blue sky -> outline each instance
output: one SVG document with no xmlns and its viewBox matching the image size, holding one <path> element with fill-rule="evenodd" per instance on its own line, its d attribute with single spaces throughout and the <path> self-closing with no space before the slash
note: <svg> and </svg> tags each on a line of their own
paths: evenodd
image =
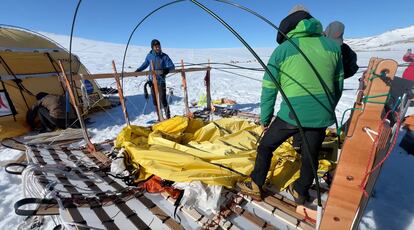
<svg viewBox="0 0 414 230">
<path fill-rule="evenodd" d="M 248 7 L 264 16 L 277 25 L 295 4 L 302 4 L 308 8 L 313 16 L 319 19 L 325 27 L 332 20 L 342 21 L 346 26 L 345 37 L 362 37 L 374 35 L 390 30 L 414 25 L 414 12 L 412 0 L 380 1 L 349 0 L 345 1 L 311 0 L 296 1 L 258 0 L 233 0 L 235 2 Z M 210 16 L 190 2 L 181 2 L 160 10 L 148 19 L 138 30 L 132 39 L 132 43 L 136 45 L 148 45 L 152 38 L 160 39 L 164 47 L 188 48 L 237 47 L 242 47 L 241 43 L 222 26 Z M 170 1 L 159 0 L 83 0 L 78 13 L 74 35 L 80 37 L 118 43 L 126 43 L 130 33 L 139 20 L 155 8 Z M 1 0 L 0 17 L 0 23 L 19 26 L 34 30 L 62 34 L 70 34 L 71 22 L 78 0 Z M 254 47 L 275 47 L 275 32 L 272 28 L 255 17 L 245 12 L 227 5 L 209 0 L 200 0 L 200 2 L 208 6 L 227 21 L 231 25 Z"/>
</svg>

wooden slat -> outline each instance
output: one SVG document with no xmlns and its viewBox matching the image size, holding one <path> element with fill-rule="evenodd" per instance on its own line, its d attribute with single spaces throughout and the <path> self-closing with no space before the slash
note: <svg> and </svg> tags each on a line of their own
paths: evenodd
<svg viewBox="0 0 414 230">
<path fill-rule="evenodd" d="M 149 199 L 146 197 L 141 193 L 136 193 L 138 194 L 135 194 L 136 199 L 140 202 L 146 207 L 159 219 L 164 223 L 171 229 L 175 230 L 179 230 L 183 229 L 183 226 L 178 223 L 157 206 Z M 124 187 L 101 171 L 96 171 L 95 173 L 99 176 L 112 187 L 119 191 L 123 189 Z M 98 163 L 97 159 L 87 153 L 84 153 L 87 157 L 91 159 L 96 164 Z M 68 154 L 68 150 L 66 150 L 67 155 Z"/>
<path fill-rule="evenodd" d="M 82 217 L 79 211 L 76 207 L 72 207 L 67 209 L 70 216 L 75 223 L 80 223 L 86 225 L 87 225 L 87 221 Z M 60 183 L 66 184 L 63 187 L 68 191 L 71 193 L 79 193 L 69 181 L 60 174 L 56 174 L 56 177 Z M 46 163 L 41 155 L 39 150 L 35 147 L 31 147 L 32 153 L 34 154 L 36 159 L 38 163 L 42 165 L 46 165 Z M 46 181 L 47 181 L 46 177 L 42 174 L 41 174 L 37 176 L 39 177 L 39 179 Z M 56 154 L 54 149 L 48 149 L 49 152 L 51 156 L 55 154 Z M 56 157 L 53 157 L 53 159 L 57 165 L 61 160 L 59 159 L 58 161 Z M 78 228 L 81 229 L 86 229 L 84 228 Z"/>
<path fill-rule="evenodd" d="M 104 73 L 100 74 L 93 74 L 83 75 L 83 79 L 89 79 L 87 80 L 97 79 L 110 78 L 114 78 L 114 73 Z M 145 76 L 145 77 L 151 74 L 151 71 L 144 71 L 142 72 L 124 72 L 123 76 L 126 77 L 141 77 Z M 203 67 L 205 68 L 188 68 L 184 69 L 184 71 L 185 72 L 193 72 L 206 71 L 212 69 L 208 67 Z M 80 75 L 73 75 L 73 80 L 80 80 L 82 79 Z M 170 75 L 172 73 L 181 73 L 183 70 L 179 69 L 175 70 L 170 71 Z M 116 76 L 121 77 L 121 73 L 117 73 Z"/>
<path fill-rule="evenodd" d="M 184 99 L 185 115 L 188 116 L 190 115 L 190 113 L 188 101 L 188 97 L 187 84 L 185 72 L 184 63 L 182 59 L 181 62 L 181 68 L 182 86 L 184 95 Z"/>
<path fill-rule="evenodd" d="M 142 194 L 137 194 L 136 197 L 142 204 L 146 207 L 159 219 L 164 223 L 171 229 L 176 230 L 180 229 L 184 229 L 182 225 L 179 224 L 172 218 L 167 214 L 160 208 L 156 205 L 149 199 Z"/>
<path fill-rule="evenodd" d="M 238 230 L 238 228 L 230 221 L 225 218 L 219 218 L 218 215 L 215 216 L 210 219 L 207 218 L 207 217 L 200 213 L 195 209 L 191 208 L 191 209 L 187 208 L 182 205 L 181 205 L 177 208 L 192 219 L 197 223 L 204 229 L 204 228 L 211 229 L 221 227 L 219 228 L 225 229 L 229 229 Z M 176 203 L 176 199 L 172 198 L 168 193 L 162 191 L 161 195 L 168 201 L 172 204 Z"/>
<path fill-rule="evenodd" d="M 117 76 L 117 71 L 114 59 L 112 62 L 112 64 L 114 72 L 114 77 L 116 81 L 117 88 L 120 101 L 122 109 L 124 116 L 125 121 L 128 126 L 130 125 L 129 118 L 128 114 L 127 109 L 123 95 L 124 95 L 119 76 Z"/>
<path fill-rule="evenodd" d="M 154 64 L 151 60 L 150 67 L 151 65 L 152 75 L 152 93 L 154 93 L 154 97 L 156 101 L 155 100 L 157 114 L 158 118 L 158 121 L 162 121 L 164 120 L 162 111 L 161 110 L 160 99 L 161 101 L 160 97 L 158 85 L 158 81 L 157 76 L 154 70 Z"/>
<path fill-rule="evenodd" d="M 296 211 L 296 207 L 285 202 L 279 199 L 272 196 L 267 196 L 266 198 L 265 196 L 264 202 L 268 203 L 269 204 L 278 209 L 279 209 L 293 217 L 299 220 L 305 219 L 304 218 L 304 217 L 298 213 Z"/>
<path fill-rule="evenodd" d="M 332 184 L 321 224 L 320 229 L 349 229 L 353 227 L 355 217 L 360 208 L 361 199 L 363 195 L 363 190 L 359 187 L 365 176 L 367 165 L 371 168 L 373 162 L 370 161 L 373 142 L 363 129 L 367 127 L 377 132 L 381 121 L 381 114 L 385 105 L 370 103 L 365 103 L 363 111 L 354 111 L 347 137 L 344 143 L 334 179 Z M 372 96 L 387 93 L 389 92 L 389 88 L 381 78 L 372 79 L 372 81 L 366 79 L 372 76 L 368 73 L 365 77 L 368 84 L 364 92 L 364 95 Z M 393 79 L 398 64 L 392 60 L 382 60 L 377 65 L 372 67 L 378 75 L 384 70 L 388 70 L 388 77 Z M 379 97 L 372 100 L 385 102 L 386 97 Z M 369 64 L 373 65 L 379 61 L 371 60 Z"/>
<path fill-rule="evenodd" d="M 255 201 L 250 198 L 251 197 L 238 193 L 242 196 L 248 201 L 259 208 L 268 213 L 291 225 L 296 227 L 300 226 L 300 229 L 314 229 L 314 224 L 307 220 L 305 216 L 300 214 L 296 212 L 297 205 L 293 202 L 281 195 L 276 193 L 274 194 L 270 192 L 265 192 L 263 201 Z"/>
</svg>

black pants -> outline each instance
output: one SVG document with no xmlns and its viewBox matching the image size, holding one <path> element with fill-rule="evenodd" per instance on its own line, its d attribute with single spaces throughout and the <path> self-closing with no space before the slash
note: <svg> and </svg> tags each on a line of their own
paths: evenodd
<svg viewBox="0 0 414 230">
<path fill-rule="evenodd" d="M 265 133 L 259 144 L 254 169 L 251 174 L 252 180 L 260 187 L 264 185 L 274 151 L 285 141 L 290 137 L 300 132 L 296 126 L 291 125 L 277 117 Z M 308 195 L 308 190 L 312 185 L 314 178 L 310 162 L 310 158 L 316 169 L 317 169 L 319 151 L 325 136 L 325 132 L 326 128 L 303 128 L 305 136 L 309 143 L 309 151 L 303 147 L 302 150 L 302 165 L 300 171 L 300 178 L 295 182 L 294 189 L 301 195 Z"/>
<path fill-rule="evenodd" d="M 158 83 L 158 88 L 160 104 L 164 110 L 165 114 L 168 120 L 170 117 L 170 111 L 167 98 L 166 88 L 166 84 L 164 83 L 160 83 L 159 85 Z M 154 106 L 157 106 L 157 100 L 156 100 L 154 87 L 153 87 L 151 83 L 151 89 L 153 101 Z"/>
<path fill-rule="evenodd" d="M 53 117 L 51 117 L 48 109 L 44 107 L 40 106 L 38 109 L 38 114 L 41 124 L 42 128 L 49 130 L 54 130 L 57 128 L 65 128 L 65 119 L 57 119 Z"/>
<path fill-rule="evenodd" d="M 40 106 L 37 111 L 41 124 L 42 128 L 47 130 L 52 131 L 56 129 L 57 128 L 65 129 L 66 127 L 66 120 L 64 119 L 58 119 L 51 116 L 48 109 L 42 106 Z M 68 121 L 68 125 L 71 125 L 73 122 L 74 124 L 75 119 L 69 119 Z M 72 127 L 76 128 L 80 127 L 79 122 L 76 122 Z"/>
</svg>

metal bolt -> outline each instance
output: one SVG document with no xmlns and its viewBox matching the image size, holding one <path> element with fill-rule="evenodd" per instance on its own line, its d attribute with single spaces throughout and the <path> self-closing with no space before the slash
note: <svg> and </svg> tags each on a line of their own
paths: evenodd
<svg viewBox="0 0 414 230">
<path fill-rule="evenodd" d="M 345 178 L 349 181 L 352 181 L 354 179 L 353 176 L 348 176 Z"/>
</svg>

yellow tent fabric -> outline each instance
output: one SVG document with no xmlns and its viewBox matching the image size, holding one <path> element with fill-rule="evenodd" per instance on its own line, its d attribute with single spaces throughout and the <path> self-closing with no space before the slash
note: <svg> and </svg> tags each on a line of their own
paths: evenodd
<svg viewBox="0 0 414 230">
<path fill-rule="evenodd" d="M 30 130 L 25 121 L 27 111 L 36 101 L 35 95 L 40 92 L 45 92 L 53 94 L 64 95 L 64 89 L 57 72 L 61 70 L 57 64 L 60 59 L 66 71 L 69 71 L 69 55 L 67 51 L 56 43 L 49 39 L 43 36 L 23 29 L 10 27 L 0 26 L 0 133 L 0 140 L 9 137 L 17 136 L 25 133 Z M 89 109 L 105 107 L 110 105 L 109 101 L 104 99 L 95 81 L 89 81 L 88 84 L 89 89 L 88 96 L 90 103 L 95 105 L 89 107 L 83 106 L 82 94 L 81 90 L 77 91 L 78 97 L 77 96 L 78 103 L 82 105 L 84 109 Z M 88 74 L 87 69 L 82 64 L 77 57 L 72 55 L 72 71 L 76 74 Z M 81 81 L 74 82 L 77 89 L 81 88 Z M 15 110 L 13 115 L 12 106 Z"/>
<path fill-rule="evenodd" d="M 185 117 L 176 117 L 159 123 L 150 128 L 141 127 L 132 125 L 124 128 L 116 138 L 116 147 L 126 149 L 125 161 L 127 168 L 137 176 L 136 182 L 143 180 L 154 174 L 164 179 L 180 182 L 200 181 L 206 184 L 233 187 L 235 182 L 246 179 L 253 169 L 256 155 L 256 143 L 261 133 L 261 127 L 246 120 L 235 118 L 225 118 L 203 125 L 202 121 L 195 119 L 189 119 Z M 279 189 L 284 189 L 299 176 L 300 160 L 292 146 L 287 141 L 275 151 L 268 177 L 269 181 Z M 335 166 L 329 161 L 323 161 L 319 170 L 321 174 Z"/>
</svg>

